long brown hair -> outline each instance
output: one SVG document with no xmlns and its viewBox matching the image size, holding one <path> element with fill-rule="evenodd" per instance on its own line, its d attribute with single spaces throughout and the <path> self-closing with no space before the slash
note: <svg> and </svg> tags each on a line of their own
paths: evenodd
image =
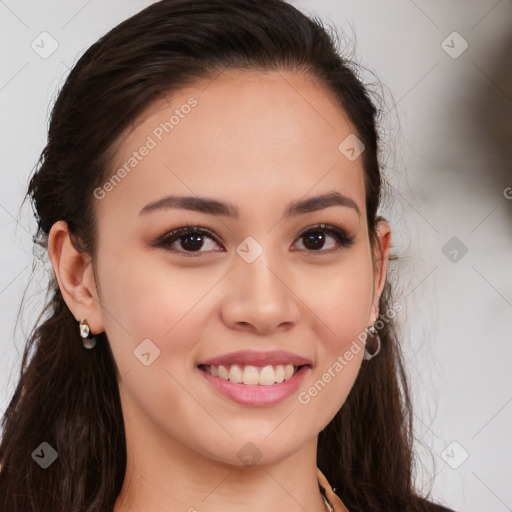
<svg viewBox="0 0 512 512">
<path fill-rule="evenodd" d="M 365 84 L 358 78 L 356 64 L 342 56 L 334 38 L 317 18 L 310 18 L 282 0 L 164 0 L 151 5 L 110 31 L 87 50 L 71 71 L 56 100 L 51 117 L 47 141 L 27 191 L 38 222 L 36 242 L 46 249 L 50 227 L 59 220 L 66 221 L 77 248 L 95 256 L 96 222 L 92 192 L 109 178 L 114 144 L 152 102 L 166 94 L 227 69 L 272 70 L 296 69 L 317 78 L 333 92 L 365 145 L 363 159 L 368 230 L 372 249 L 376 243 L 376 226 L 384 183 L 379 164 L 378 111 Z M 95 350 L 84 351 L 75 320 L 64 301 L 54 276 L 49 285 L 50 298 L 25 347 L 19 381 L 3 419 L 3 437 L 0 446 L 0 510 L 7 512 L 104 512 L 112 510 L 125 476 L 126 454 L 124 426 L 114 360 L 105 333 L 100 334 Z M 325 429 L 319 435 L 317 464 L 351 512 L 397 510 L 417 511 L 432 510 L 427 500 L 419 496 L 413 486 L 412 409 L 393 319 L 388 319 L 379 331 L 382 347 L 379 356 L 364 362 L 347 401 Z M 30 455 L 44 441 L 58 452 L 58 461 L 43 471 Z M 391 285 L 387 281 L 380 302 L 380 312 L 392 310 Z"/>
</svg>

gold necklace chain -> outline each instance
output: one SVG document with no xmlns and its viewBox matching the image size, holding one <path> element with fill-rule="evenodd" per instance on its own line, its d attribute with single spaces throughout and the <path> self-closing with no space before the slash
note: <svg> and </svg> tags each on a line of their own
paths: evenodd
<svg viewBox="0 0 512 512">
<path fill-rule="evenodd" d="M 330 504 L 329 503 L 327 499 L 327 498 L 322 495 L 324 502 L 328 511 L 329 512 L 334 512 L 334 510 Z"/>
</svg>

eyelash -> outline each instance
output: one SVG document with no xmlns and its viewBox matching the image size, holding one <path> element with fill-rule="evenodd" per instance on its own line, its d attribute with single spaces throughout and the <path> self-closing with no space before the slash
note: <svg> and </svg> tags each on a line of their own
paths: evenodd
<svg viewBox="0 0 512 512">
<path fill-rule="evenodd" d="M 151 246 L 163 248 L 168 251 L 194 257 L 202 252 L 211 252 L 209 251 L 183 251 L 169 248 L 177 240 L 186 235 L 197 234 L 211 238 L 220 245 L 215 235 L 210 230 L 196 226 L 188 225 L 175 229 L 158 238 Z M 333 249 L 325 250 L 307 250 L 310 254 L 321 253 L 331 254 L 344 248 L 350 247 L 354 242 L 354 237 L 349 236 L 341 229 L 328 224 L 320 224 L 308 228 L 297 237 L 298 241 L 310 233 L 321 232 L 329 233 L 337 242 L 338 246 Z"/>
</svg>

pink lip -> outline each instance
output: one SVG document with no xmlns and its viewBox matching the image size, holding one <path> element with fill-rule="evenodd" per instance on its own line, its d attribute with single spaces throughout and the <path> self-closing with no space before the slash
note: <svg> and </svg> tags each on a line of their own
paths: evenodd
<svg viewBox="0 0 512 512">
<path fill-rule="evenodd" d="M 303 366 L 288 380 L 268 386 L 262 385 L 251 385 L 239 384 L 213 376 L 205 371 L 200 369 L 199 370 L 216 390 L 239 404 L 253 406 L 258 406 L 273 405 L 287 398 L 295 392 L 300 385 L 307 372 L 311 371 L 311 366 Z"/>
<path fill-rule="evenodd" d="M 308 359 L 286 351 L 274 351 L 264 352 L 248 350 L 244 350 L 222 355 L 202 362 L 198 365 L 218 366 L 220 365 L 227 366 L 235 364 L 260 366 L 286 364 L 290 364 L 297 366 L 307 365 L 312 366 L 312 362 Z"/>
</svg>

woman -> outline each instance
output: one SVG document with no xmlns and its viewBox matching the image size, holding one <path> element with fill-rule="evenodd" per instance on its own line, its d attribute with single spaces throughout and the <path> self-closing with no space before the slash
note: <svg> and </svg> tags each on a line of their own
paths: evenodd
<svg viewBox="0 0 512 512">
<path fill-rule="evenodd" d="M 383 183 L 379 168 L 376 109 L 350 63 L 342 58 L 322 25 L 281 0 L 161 0 L 120 24 L 91 47 L 73 68 L 53 108 L 47 143 L 29 188 L 39 226 L 38 241 L 48 251 L 54 272 L 51 300 L 25 351 L 21 378 L 4 418 L 4 433 L 0 447 L 0 511 L 199 511 L 262 510 L 411 511 L 448 510 L 419 496 L 413 486 L 411 407 L 393 321 L 402 304 L 393 301 L 387 275 L 391 244 L 391 225 L 377 214 Z"/>
</svg>

